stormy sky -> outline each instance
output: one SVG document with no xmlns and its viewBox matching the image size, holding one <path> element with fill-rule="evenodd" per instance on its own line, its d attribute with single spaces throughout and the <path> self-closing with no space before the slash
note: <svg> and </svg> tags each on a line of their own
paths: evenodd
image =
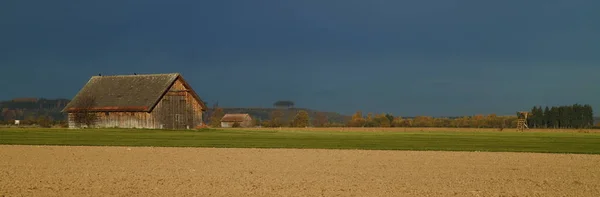
<svg viewBox="0 0 600 197">
<path fill-rule="evenodd" d="M 124 0 L 78 1 L 0 0 L 0 81 L 2 89 L 0 99 L 22 97 L 72 98 L 92 75 L 163 73 L 180 72 L 209 105 L 217 100 L 222 107 L 268 107 L 278 99 L 294 100 L 299 107 L 350 114 L 356 110 L 378 113 L 386 112 L 403 116 L 426 115 L 439 116 L 485 114 L 491 113 L 512 115 L 516 110 L 528 110 L 534 105 L 590 104 L 600 110 L 600 11 L 600 1 L 586 0 L 530 0 L 483 1 L 479 0 L 421 0 L 405 1 L 383 0 L 221 0 L 209 1 L 187 0 Z"/>
</svg>

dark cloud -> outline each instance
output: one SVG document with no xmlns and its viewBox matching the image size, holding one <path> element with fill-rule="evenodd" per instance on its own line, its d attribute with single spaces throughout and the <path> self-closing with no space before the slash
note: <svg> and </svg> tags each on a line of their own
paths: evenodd
<svg viewBox="0 0 600 197">
<path fill-rule="evenodd" d="M 374 0 L 288 1 L 273 0 L 255 1 L 228 0 L 218 1 L 193 1 L 189 0 L 159 1 L 110 0 L 89 2 L 24 0 L 0 2 L 0 64 L 2 68 L 0 79 L 5 86 L 0 99 L 21 96 L 72 97 L 91 75 L 132 73 L 181 72 L 204 97 L 232 106 L 269 106 L 275 100 L 292 98 L 305 107 L 350 113 L 356 110 L 393 113 L 399 115 L 429 114 L 434 115 L 457 115 L 492 112 L 509 114 L 535 104 L 589 103 L 599 107 L 600 94 L 593 85 L 599 82 L 593 74 L 599 71 L 600 58 L 594 53 L 600 50 L 600 25 L 596 21 L 600 16 L 600 2 L 588 0 L 560 1 L 509 1 L 441 0 L 399 1 Z M 519 89 L 514 87 L 527 83 L 528 88 Z"/>
</svg>

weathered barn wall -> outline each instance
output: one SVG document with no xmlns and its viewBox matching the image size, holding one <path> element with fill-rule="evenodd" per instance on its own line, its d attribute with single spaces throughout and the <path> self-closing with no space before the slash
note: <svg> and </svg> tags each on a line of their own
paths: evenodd
<svg viewBox="0 0 600 197">
<path fill-rule="evenodd" d="M 149 129 L 160 128 L 155 126 L 159 124 L 157 124 L 155 119 L 147 112 L 95 112 L 96 118 L 95 125 L 92 127 L 99 128 L 147 128 Z M 77 125 L 74 120 L 72 114 L 69 114 L 69 127 L 74 128 L 81 127 L 81 125 Z"/>
<path fill-rule="evenodd" d="M 73 118 L 74 115 L 72 113 L 68 113 L 67 116 L 68 128 L 72 129 L 77 128 L 80 126 L 78 125 L 77 124 L 74 120 L 74 116 Z"/>
<path fill-rule="evenodd" d="M 156 125 L 157 128 L 176 129 L 194 128 L 202 125 L 202 110 L 201 106 L 198 102 L 192 95 L 189 89 L 184 86 L 180 79 L 178 79 L 164 96 L 151 113 L 152 117 L 161 125 Z"/>
<path fill-rule="evenodd" d="M 103 112 L 101 113 L 97 113 L 98 118 L 96 124 L 99 127 L 109 128 L 113 127 L 124 128 L 155 128 L 155 120 L 151 118 L 150 114 L 145 112 Z"/>
</svg>

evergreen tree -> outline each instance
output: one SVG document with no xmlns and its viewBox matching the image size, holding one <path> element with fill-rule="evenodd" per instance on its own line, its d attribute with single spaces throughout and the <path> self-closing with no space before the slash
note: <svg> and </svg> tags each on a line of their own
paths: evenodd
<svg viewBox="0 0 600 197">
<path fill-rule="evenodd" d="M 586 128 L 590 128 L 594 126 L 594 120 L 592 106 L 587 104 L 583 106 L 584 110 L 584 120 L 585 126 Z"/>
<path fill-rule="evenodd" d="M 529 113 L 527 119 L 527 126 L 530 128 L 534 128 L 535 122 L 535 118 L 536 106 L 534 106 Z"/>
<path fill-rule="evenodd" d="M 528 127 L 531 128 L 536 128 L 540 125 L 542 118 L 541 120 L 542 113 L 540 113 L 541 111 L 541 107 L 534 106 L 531 110 L 530 114 L 528 118 Z"/>
<path fill-rule="evenodd" d="M 563 106 L 564 110 L 564 116 L 565 128 L 573 128 L 573 110 L 572 106 Z"/>
<path fill-rule="evenodd" d="M 554 128 L 560 128 L 560 120 L 559 122 L 560 116 L 560 111 L 558 107 L 554 107 L 553 105 L 550 110 L 550 121 L 553 129 Z"/>
<path fill-rule="evenodd" d="M 581 110 L 581 108 L 579 104 L 575 104 L 571 106 L 570 105 L 571 112 L 570 116 L 571 122 L 571 127 L 574 128 L 582 128 L 583 126 L 583 114 Z"/>
<path fill-rule="evenodd" d="M 548 106 L 546 106 L 543 113 L 543 120 L 544 128 L 548 128 L 550 124 L 550 110 Z"/>
<path fill-rule="evenodd" d="M 537 128 L 541 128 L 545 127 L 546 122 L 544 116 L 544 111 L 540 105 L 537 110 L 538 117 L 537 122 Z"/>
<path fill-rule="evenodd" d="M 391 122 L 388 115 L 390 114 L 381 114 L 376 116 L 375 115 L 374 121 L 376 126 L 381 127 L 391 127 Z"/>
<path fill-rule="evenodd" d="M 538 106 L 536 110 L 536 128 L 542 128 L 544 124 L 543 110 L 541 106 Z"/>
<path fill-rule="evenodd" d="M 562 105 L 561 107 L 557 107 L 558 111 L 558 118 L 557 123 L 558 121 L 558 127 L 556 128 L 565 128 L 567 124 L 566 125 L 566 120 L 567 118 L 565 109 Z"/>
<path fill-rule="evenodd" d="M 385 114 L 385 116 L 389 121 L 391 127 L 393 127 L 393 125 L 391 124 L 394 120 L 394 116 L 390 114 Z"/>
<path fill-rule="evenodd" d="M 594 120 L 592 108 L 590 105 L 572 104 L 574 105 L 552 106 L 551 108 L 547 106 L 543 110 L 541 106 L 535 106 L 531 109 L 531 113 L 528 119 L 528 126 L 531 128 L 591 128 L 594 124 Z"/>
</svg>

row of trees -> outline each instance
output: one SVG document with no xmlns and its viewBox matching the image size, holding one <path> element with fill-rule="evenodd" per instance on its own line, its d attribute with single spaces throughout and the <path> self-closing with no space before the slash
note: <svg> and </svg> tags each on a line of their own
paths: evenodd
<svg viewBox="0 0 600 197">
<path fill-rule="evenodd" d="M 528 119 L 528 127 L 531 128 L 589 128 L 594 126 L 593 108 L 589 105 L 585 105 L 573 104 L 575 105 L 563 106 L 559 106 L 547 107 L 543 108 L 540 106 L 535 106 L 532 108 L 530 117 Z"/>
<path fill-rule="evenodd" d="M 427 116 L 419 116 L 412 118 L 405 118 L 388 114 L 377 114 L 369 113 L 365 116 L 361 111 L 356 112 L 346 123 L 336 123 L 330 122 L 325 114 L 320 112 L 314 113 L 311 117 L 307 111 L 299 110 L 295 115 L 289 111 L 281 110 L 275 110 L 270 113 L 269 119 L 264 120 L 254 117 L 254 126 L 271 127 L 355 127 L 445 127 L 468 128 L 514 128 L 517 124 L 518 116 L 498 116 L 494 114 L 484 115 L 467 116 L 455 118 L 438 118 Z M 546 107 L 537 106 L 533 107 L 528 118 L 529 128 L 590 128 L 594 126 L 593 111 L 591 105 L 577 105 Z M 66 126 L 66 121 L 62 120 L 55 120 L 50 116 L 44 115 L 40 115 L 36 117 L 31 116 L 21 121 L 21 124 L 28 125 L 38 125 L 44 127 L 48 127 L 55 125 Z M 211 127 L 220 127 L 220 121 L 224 114 L 223 109 L 216 107 L 208 120 Z M 81 112 L 74 115 L 75 122 L 88 125 L 95 117 L 90 117 L 89 113 Z M 10 120 L 0 122 L 0 124 L 14 124 Z"/>
<path fill-rule="evenodd" d="M 254 126 L 271 127 L 362 127 L 462 127 L 485 128 L 507 128 L 516 126 L 517 120 L 517 116 L 497 116 L 493 114 L 484 116 L 485 115 L 468 116 L 456 118 L 437 118 L 426 116 L 419 116 L 412 118 L 405 118 L 398 116 L 394 116 L 390 114 L 379 114 L 375 115 L 369 112 L 365 117 L 360 111 L 356 112 L 348 122 L 344 123 L 334 123 L 329 121 L 327 116 L 323 113 L 316 113 L 311 118 L 306 111 L 300 110 L 293 116 L 286 116 L 285 112 L 281 110 L 275 110 L 270 113 L 269 119 L 263 121 L 253 116 L 254 122 Z M 209 125 L 212 127 L 220 127 L 220 120 L 224 115 L 223 110 L 219 108 L 215 108 L 209 119 Z"/>
<path fill-rule="evenodd" d="M 16 99 L 12 101 L 0 101 L 0 121 L 22 120 L 29 119 L 33 117 L 43 116 L 47 116 L 53 119 L 65 119 L 65 115 L 61 111 L 64 107 L 69 101 L 64 99 L 59 99 L 53 100 L 43 99 L 32 99 L 22 100 Z"/>
<path fill-rule="evenodd" d="M 19 123 L 21 125 L 28 125 L 33 126 L 33 125 L 46 128 L 53 127 L 65 127 L 65 129 L 68 125 L 66 120 L 54 120 L 52 117 L 48 116 L 40 116 L 36 117 L 29 117 L 23 120 L 20 120 Z M 0 125 L 11 125 L 15 124 L 15 120 L 0 120 Z"/>
<path fill-rule="evenodd" d="M 445 127 L 468 128 L 516 128 L 519 115 L 515 116 L 498 116 L 494 114 L 468 116 L 449 118 L 438 118 L 427 116 L 419 116 L 411 118 L 405 118 L 384 113 L 380 114 L 369 113 L 365 116 L 361 111 L 357 111 L 346 123 L 332 123 L 324 113 L 315 113 L 311 118 L 307 112 L 301 110 L 294 116 L 286 116 L 283 110 L 276 110 L 270 113 L 269 120 L 261 120 L 255 118 L 255 126 L 272 127 L 339 127 L 343 126 L 348 127 Z M 533 107 L 528 118 L 529 128 L 590 128 L 594 126 L 594 121 L 592 107 L 589 105 L 576 105 L 565 106 L 545 107 L 545 110 L 538 106 Z M 220 124 L 220 118 L 224 115 L 222 109 L 216 109 L 210 119 L 210 125 L 217 128 Z"/>
<path fill-rule="evenodd" d="M 362 112 L 358 111 L 353 115 L 351 120 L 345 125 L 351 127 L 450 127 L 473 128 L 504 128 L 515 127 L 517 122 L 517 117 L 509 116 L 498 116 L 494 114 L 486 115 L 467 116 L 455 118 L 436 118 L 428 116 L 419 116 L 412 118 L 405 118 L 398 116 L 394 116 L 390 114 L 380 114 L 374 115 L 370 113 L 365 117 L 363 117 Z"/>
<path fill-rule="evenodd" d="M 270 115 L 270 119 L 262 121 L 258 117 L 253 117 L 253 126 L 274 127 L 306 127 L 311 126 L 310 121 L 310 117 L 307 111 L 299 110 L 296 115 L 291 118 L 286 117 L 286 113 L 282 110 L 274 110 Z M 211 114 L 209 118 L 209 126 L 214 127 L 221 127 L 221 120 L 225 114 L 222 108 L 216 107 Z M 327 117 L 323 114 L 319 114 L 313 121 L 312 125 L 325 126 L 327 123 Z"/>
<path fill-rule="evenodd" d="M 33 112 L 26 115 L 24 119 L 19 119 L 19 124 L 24 125 L 37 125 L 41 127 L 50 127 L 54 126 L 67 127 L 66 113 L 58 112 L 62 117 L 59 119 L 54 118 L 57 114 L 48 112 L 42 113 L 42 110 L 38 110 Z M 84 96 L 80 99 L 79 104 L 81 108 L 73 113 L 73 120 L 75 124 L 90 126 L 94 125 L 97 119 L 97 113 L 92 113 L 88 110 L 96 105 L 96 101 L 95 97 L 89 96 Z M 14 124 L 14 120 L 17 120 L 18 115 L 22 115 L 15 112 L 20 112 L 24 114 L 21 110 L 3 110 L 4 118 L 5 118 L 0 124 Z M 50 105 L 66 105 L 66 102 L 62 102 L 62 100 L 58 100 Z M 39 104 L 41 106 L 50 103 L 46 100 L 42 99 Z M 14 112 L 17 115 L 12 116 Z M 8 117 L 6 114 L 12 115 Z"/>
</svg>

